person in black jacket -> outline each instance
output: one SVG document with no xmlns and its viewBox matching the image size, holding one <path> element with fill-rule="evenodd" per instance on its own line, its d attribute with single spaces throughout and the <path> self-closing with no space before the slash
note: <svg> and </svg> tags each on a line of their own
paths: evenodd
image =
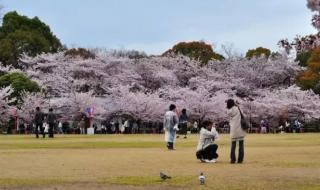
<svg viewBox="0 0 320 190">
<path fill-rule="evenodd" d="M 36 128 L 35 127 L 36 138 L 39 138 L 39 129 L 42 134 L 44 139 L 45 137 L 45 135 L 43 127 L 42 128 L 44 116 L 39 107 L 36 107 L 36 111 L 34 119 L 35 126 Z"/>
<path fill-rule="evenodd" d="M 182 112 L 179 118 L 179 130 L 181 135 L 184 135 L 185 140 L 187 137 L 187 128 L 188 118 L 187 111 L 186 109 L 182 109 Z M 177 137 L 178 139 L 178 136 Z"/>
<path fill-rule="evenodd" d="M 50 107 L 49 112 L 47 118 L 47 122 L 49 125 L 49 131 L 48 129 L 49 134 L 49 138 L 53 138 L 54 136 L 54 129 L 56 121 L 56 117 L 54 113 L 53 114 L 53 109 L 51 108 Z"/>
</svg>

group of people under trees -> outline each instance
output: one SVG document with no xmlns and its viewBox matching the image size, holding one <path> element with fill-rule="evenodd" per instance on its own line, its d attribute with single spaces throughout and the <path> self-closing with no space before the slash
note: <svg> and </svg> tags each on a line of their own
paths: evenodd
<svg viewBox="0 0 320 190">
<path fill-rule="evenodd" d="M 241 119 L 242 115 L 239 107 L 238 107 L 233 99 L 226 100 L 227 106 L 227 113 L 229 120 L 230 130 L 231 144 L 230 163 L 242 163 L 244 158 L 244 138 L 246 134 L 245 130 L 242 129 L 241 124 Z M 217 151 L 219 146 L 213 142 L 218 139 L 219 135 L 212 121 L 207 120 L 201 123 L 201 129 L 199 135 L 199 139 L 196 154 L 196 156 L 201 162 L 214 163 L 218 157 Z M 165 132 L 165 140 L 168 150 L 174 150 L 174 145 L 177 131 L 181 131 L 180 134 L 184 134 L 184 138 L 187 138 L 187 126 L 188 118 L 187 114 L 186 109 L 182 109 L 181 115 L 178 111 L 177 107 L 172 103 L 169 107 L 169 111 L 165 112 L 163 123 L 163 128 Z M 50 138 L 54 138 L 54 128 L 57 121 L 56 116 L 53 112 L 52 108 L 49 109 L 49 112 L 46 117 L 39 107 L 36 107 L 36 110 L 34 118 L 36 138 L 39 138 L 39 131 L 42 135 L 44 139 L 47 132 Z M 239 145 L 239 150 L 238 159 L 236 159 L 236 150 L 237 142 Z M 44 122 L 48 123 L 48 128 L 43 127 Z"/>
<path fill-rule="evenodd" d="M 62 122 L 57 120 L 57 116 L 53 112 L 52 108 L 49 109 L 49 113 L 43 113 L 40 108 L 41 107 L 36 107 L 34 116 L 33 121 L 33 127 L 29 130 L 35 132 L 37 139 L 41 133 L 44 139 L 46 134 L 49 134 L 49 137 L 53 138 L 55 132 L 63 134 L 69 131 L 64 127 Z M 95 123 L 92 124 L 92 128 L 94 129 L 94 134 L 132 134 L 142 132 L 141 126 L 142 124 L 140 120 L 127 119 L 123 124 L 121 120 L 113 120 L 109 122 L 111 123 L 105 122 L 100 125 L 100 126 Z M 80 121 L 75 123 L 77 127 L 78 133 L 76 130 L 73 132 L 80 134 L 87 134 L 87 131 L 90 126 L 89 121 L 83 113 L 80 118 Z M 180 133 L 178 134 L 184 135 L 184 138 L 187 138 L 188 124 L 188 117 L 185 109 L 183 109 L 179 120 L 180 124 Z M 163 128 L 160 122 L 156 129 L 160 134 Z"/>
<path fill-rule="evenodd" d="M 243 163 L 244 157 L 244 139 L 246 135 L 245 130 L 241 126 L 242 113 L 240 109 L 232 98 L 226 101 L 227 114 L 229 119 L 230 131 L 231 144 L 230 161 L 231 164 L 238 163 Z M 196 156 L 201 162 L 210 163 L 215 163 L 219 155 L 217 153 L 218 145 L 214 143 L 219 137 L 219 135 L 213 122 L 208 120 L 201 123 L 201 129 L 199 135 L 199 139 L 197 147 Z M 184 108 L 181 115 L 180 115 L 177 108 L 174 104 L 169 105 L 169 110 L 165 113 L 163 122 L 165 134 L 165 139 L 166 145 L 168 150 L 175 150 L 174 145 L 176 137 L 176 133 L 185 127 L 184 123 L 187 118 L 186 111 Z M 237 160 L 236 151 L 237 144 L 239 144 L 238 154 L 238 158 Z"/>
<path fill-rule="evenodd" d="M 279 123 L 279 127 L 275 128 L 271 128 L 268 123 L 267 120 L 263 119 L 260 122 L 259 128 L 260 132 L 260 133 L 264 134 L 272 132 L 277 133 L 298 133 L 303 132 L 302 129 L 302 125 L 300 121 L 296 118 L 290 122 L 288 119 Z"/>
<path fill-rule="evenodd" d="M 39 130 L 42 135 L 44 139 L 47 132 L 49 134 L 49 138 L 53 138 L 54 136 L 54 129 L 56 121 L 56 116 L 53 112 L 53 110 L 51 107 L 47 116 L 45 117 L 44 113 L 40 110 L 40 107 L 36 107 L 36 112 L 34 118 L 35 128 L 36 138 L 39 138 Z M 45 120 L 48 125 L 45 127 L 43 127 Z"/>
<path fill-rule="evenodd" d="M 284 122 L 284 123 L 280 125 L 278 131 L 281 133 L 298 133 L 303 132 L 302 130 L 302 126 L 301 122 L 297 119 L 293 120 L 293 122 L 289 122 L 288 120 Z"/>
</svg>

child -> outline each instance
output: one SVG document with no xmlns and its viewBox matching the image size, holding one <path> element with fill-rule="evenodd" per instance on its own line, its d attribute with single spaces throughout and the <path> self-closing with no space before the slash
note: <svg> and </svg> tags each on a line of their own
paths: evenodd
<svg viewBox="0 0 320 190">
<path fill-rule="evenodd" d="M 218 148 L 218 145 L 213 143 L 216 140 L 214 139 L 218 139 L 219 135 L 216 129 L 213 125 L 213 122 L 209 121 L 205 121 L 200 131 L 200 135 L 196 153 L 197 159 L 198 159 L 202 162 L 211 163 L 215 163 L 217 158 L 218 158 L 218 154 L 216 152 Z"/>
</svg>

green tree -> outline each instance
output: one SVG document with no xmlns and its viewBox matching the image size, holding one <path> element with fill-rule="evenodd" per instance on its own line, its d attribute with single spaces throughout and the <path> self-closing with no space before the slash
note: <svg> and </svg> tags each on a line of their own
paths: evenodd
<svg viewBox="0 0 320 190">
<path fill-rule="evenodd" d="M 172 53 L 177 54 L 181 54 L 189 57 L 193 59 L 198 60 L 203 64 L 205 65 L 206 64 L 211 60 L 224 60 L 225 58 L 221 55 L 213 51 L 212 46 L 203 42 L 181 42 L 173 46 L 173 48 L 165 52 L 164 55 L 170 54 Z"/>
<path fill-rule="evenodd" d="M 13 93 L 12 93 L 10 98 L 16 98 L 16 103 L 18 103 L 22 101 L 21 98 L 21 93 L 26 91 L 27 92 L 38 92 L 41 90 L 38 84 L 35 82 L 31 80 L 23 74 L 21 73 L 7 73 L 9 74 L 2 75 L 0 78 L 0 88 L 6 87 L 11 85 L 11 86 L 13 89 Z"/>
<path fill-rule="evenodd" d="M 311 56 L 312 51 L 308 51 L 304 52 L 301 52 L 297 54 L 295 62 L 296 61 L 298 61 L 300 66 L 306 67 L 307 65 L 307 63 Z"/>
<path fill-rule="evenodd" d="M 5 65 L 11 65 L 18 68 L 18 61 L 21 55 L 24 53 L 30 56 L 35 56 L 38 54 L 43 53 L 56 52 L 63 47 L 58 38 L 54 36 L 50 29 L 48 25 L 40 21 L 38 17 L 35 17 L 31 19 L 25 16 L 21 16 L 16 12 L 10 12 L 4 15 L 2 25 L 0 28 L 0 61 Z"/>
<path fill-rule="evenodd" d="M 318 83 L 320 78 L 319 73 L 313 71 L 308 69 L 308 70 L 297 75 L 296 79 L 297 85 L 301 87 L 303 90 L 314 89 Z"/>
<path fill-rule="evenodd" d="M 253 58 L 254 57 L 259 57 L 263 55 L 267 58 L 269 58 L 270 54 L 271 56 L 271 51 L 269 49 L 261 47 L 257 47 L 259 48 L 253 49 L 248 50 L 245 57 L 249 59 Z"/>
<path fill-rule="evenodd" d="M 320 73 L 319 75 L 320 69 L 320 48 L 317 48 L 315 49 L 309 53 L 311 55 L 308 55 L 309 58 L 307 62 L 306 61 L 307 70 L 302 72 L 297 75 L 296 80 L 297 85 L 301 87 L 301 88 L 305 90 L 312 89 L 315 93 L 319 94 L 320 92 Z"/>
</svg>

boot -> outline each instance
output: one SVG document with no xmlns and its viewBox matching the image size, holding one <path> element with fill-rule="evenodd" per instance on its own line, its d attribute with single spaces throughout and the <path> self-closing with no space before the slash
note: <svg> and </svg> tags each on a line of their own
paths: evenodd
<svg viewBox="0 0 320 190">
<path fill-rule="evenodd" d="M 174 142 L 169 142 L 169 150 L 174 150 L 173 143 Z"/>
<path fill-rule="evenodd" d="M 170 142 L 167 142 L 167 145 L 166 145 L 169 151 L 170 149 Z"/>
</svg>

